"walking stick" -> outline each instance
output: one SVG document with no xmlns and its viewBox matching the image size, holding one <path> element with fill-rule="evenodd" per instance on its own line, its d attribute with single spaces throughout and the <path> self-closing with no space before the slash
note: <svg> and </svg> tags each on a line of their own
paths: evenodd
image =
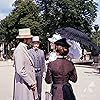
<svg viewBox="0 0 100 100">
<path fill-rule="evenodd" d="M 34 100 L 36 100 L 35 97 L 34 90 L 33 92 L 33 96 Z"/>
<path fill-rule="evenodd" d="M 34 85 L 31 89 L 32 89 L 33 95 L 34 100 L 36 100 L 35 97 L 35 93 L 34 95 L 35 89 Z"/>
<path fill-rule="evenodd" d="M 34 95 L 35 90 L 36 89 L 32 88 L 33 95 L 33 99 L 36 100 L 35 97 L 35 93 Z"/>
</svg>

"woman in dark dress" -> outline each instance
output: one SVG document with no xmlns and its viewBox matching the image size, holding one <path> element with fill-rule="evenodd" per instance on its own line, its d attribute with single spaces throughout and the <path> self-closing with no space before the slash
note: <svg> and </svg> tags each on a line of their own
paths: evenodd
<svg viewBox="0 0 100 100">
<path fill-rule="evenodd" d="M 65 38 L 61 39 L 55 42 L 56 46 L 56 51 L 58 55 L 56 60 L 49 63 L 48 66 L 46 75 L 45 80 L 47 84 L 51 84 L 52 83 L 51 91 L 52 95 L 52 100 L 76 100 L 74 94 L 70 83 L 69 82 L 69 81 L 76 82 L 77 80 L 77 75 L 75 67 L 73 63 L 67 59 L 66 55 L 68 54 L 69 49 L 70 45 L 67 43 Z"/>
</svg>

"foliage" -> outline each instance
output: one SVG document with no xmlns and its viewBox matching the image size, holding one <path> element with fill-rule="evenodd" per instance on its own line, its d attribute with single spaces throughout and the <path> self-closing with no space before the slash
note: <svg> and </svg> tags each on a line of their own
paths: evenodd
<svg viewBox="0 0 100 100">
<path fill-rule="evenodd" d="M 96 31 L 98 32 L 92 32 L 91 39 L 92 39 L 95 44 L 96 42 L 96 45 L 100 46 L 100 31 Z"/>
<path fill-rule="evenodd" d="M 16 0 L 13 5 L 13 9 L 9 15 L 8 16 L 7 15 L 5 19 L 1 20 L 0 27 L 0 39 L 2 39 L 5 43 L 5 48 L 9 48 L 8 47 L 8 45 L 10 45 L 10 49 L 13 47 L 11 46 L 13 43 L 13 46 L 17 46 L 18 42 L 16 39 L 16 37 L 18 34 L 18 29 L 23 28 L 30 28 L 31 30 L 32 35 L 39 35 L 42 41 L 44 37 L 45 40 L 44 35 L 42 30 L 41 19 L 41 15 L 40 17 L 39 12 L 37 6 L 33 1 L 34 0 Z M 5 49 L 5 53 L 6 51 L 7 53 L 9 52 Z"/>
<path fill-rule="evenodd" d="M 5 41 L 6 39 L 9 43 L 10 42 L 14 39 L 15 39 L 18 34 L 18 29 L 22 28 L 26 28 L 28 27 L 30 28 L 33 35 L 43 35 L 43 33 L 40 22 L 41 22 L 41 18 L 40 18 L 38 10 L 36 4 L 31 0 L 24 0 L 26 1 L 20 0 L 16 0 L 14 4 L 13 3 L 14 8 L 10 14 L 6 18 L 1 21 L 1 28 L 0 32 L 1 30 L 0 34 L 2 33 L 5 37 Z"/>
<path fill-rule="evenodd" d="M 37 3 L 40 9 L 41 14 L 43 17 L 44 23 L 45 21 L 45 25 L 44 29 L 45 29 L 49 32 L 54 32 L 55 30 L 55 29 L 63 27 L 68 27 L 66 26 L 77 28 L 84 31 L 85 32 L 91 33 L 89 32 L 91 32 L 91 28 L 92 24 L 94 21 L 97 15 L 96 13 L 97 9 L 97 4 L 92 0 L 37 0 Z"/>
<path fill-rule="evenodd" d="M 91 33 L 91 27 L 97 15 L 96 10 L 97 12 L 97 4 L 92 0 L 35 0 L 36 2 L 36 3 L 31 0 L 16 0 L 13 5 L 13 9 L 9 15 L 4 19 L 0 21 L 0 39 L 6 42 L 7 44 L 7 45 L 12 42 L 17 44 L 16 37 L 18 34 L 18 29 L 23 28 L 29 27 L 31 30 L 32 35 L 39 35 L 42 41 L 43 46 L 47 49 L 47 40 L 46 33 L 49 32 L 51 36 L 54 33 L 57 28 L 66 27 L 71 27 L 76 28 L 87 33 Z"/>
</svg>

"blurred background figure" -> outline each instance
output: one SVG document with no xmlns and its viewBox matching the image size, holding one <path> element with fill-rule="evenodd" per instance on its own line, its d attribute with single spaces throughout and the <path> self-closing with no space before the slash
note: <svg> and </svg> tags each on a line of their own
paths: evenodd
<svg viewBox="0 0 100 100">
<path fill-rule="evenodd" d="M 57 34 L 53 34 L 52 38 L 47 39 L 50 41 L 50 45 L 51 53 L 50 51 L 48 61 L 50 62 L 56 60 L 57 54 L 56 53 L 54 41 L 55 43 L 56 41 L 61 39 L 62 37 L 61 38 L 60 34 L 56 33 Z"/>
<path fill-rule="evenodd" d="M 94 68 L 96 69 L 98 74 L 100 74 L 100 54 L 97 55 L 99 56 L 94 56 L 93 63 Z"/>
<path fill-rule="evenodd" d="M 0 44 L 0 60 L 4 61 L 5 60 L 3 56 L 4 56 L 4 44 Z"/>
<path fill-rule="evenodd" d="M 80 42 L 77 42 L 73 40 L 68 39 L 67 42 L 69 43 L 71 47 L 70 46 L 68 55 L 70 58 L 71 59 L 80 59 L 82 56 L 82 49 L 79 43 Z"/>
</svg>

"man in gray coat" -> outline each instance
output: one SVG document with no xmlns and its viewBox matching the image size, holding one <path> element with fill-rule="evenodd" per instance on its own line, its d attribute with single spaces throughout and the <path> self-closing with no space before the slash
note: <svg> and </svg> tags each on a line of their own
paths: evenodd
<svg viewBox="0 0 100 100">
<path fill-rule="evenodd" d="M 35 76 L 34 63 L 30 56 L 29 55 L 27 50 L 27 46 L 31 43 L 32 39 L 33 36 L 31 35 L 30 30 L 29 28 L 24 28 L 26 29 L 19 29 L 19 35 L 15 38 L 18 38 L 20 42 L 14 52 L 14 62 L 15 72 L 14 85 L 13 100 L 37 100 L 38 96 L 37 92 L 36 81 Z"/>
<path fill-rule="evenodd" d="M 39 40 L 39 36 L 33 36 L 32 43 L 32 47 L 33 45 L 32 49 L 29 50 L 29 53 L 32 58 L 34 62 L 34 65 L 36 77 L 37 84 L 38 96 L 39 100 L 41 100 L 41 96 L 42 86 L 42 80 L 43 72 L 45 72 L 45 58 L 43 50 L 39 49 L 40 41 Z"/>
</svg>

